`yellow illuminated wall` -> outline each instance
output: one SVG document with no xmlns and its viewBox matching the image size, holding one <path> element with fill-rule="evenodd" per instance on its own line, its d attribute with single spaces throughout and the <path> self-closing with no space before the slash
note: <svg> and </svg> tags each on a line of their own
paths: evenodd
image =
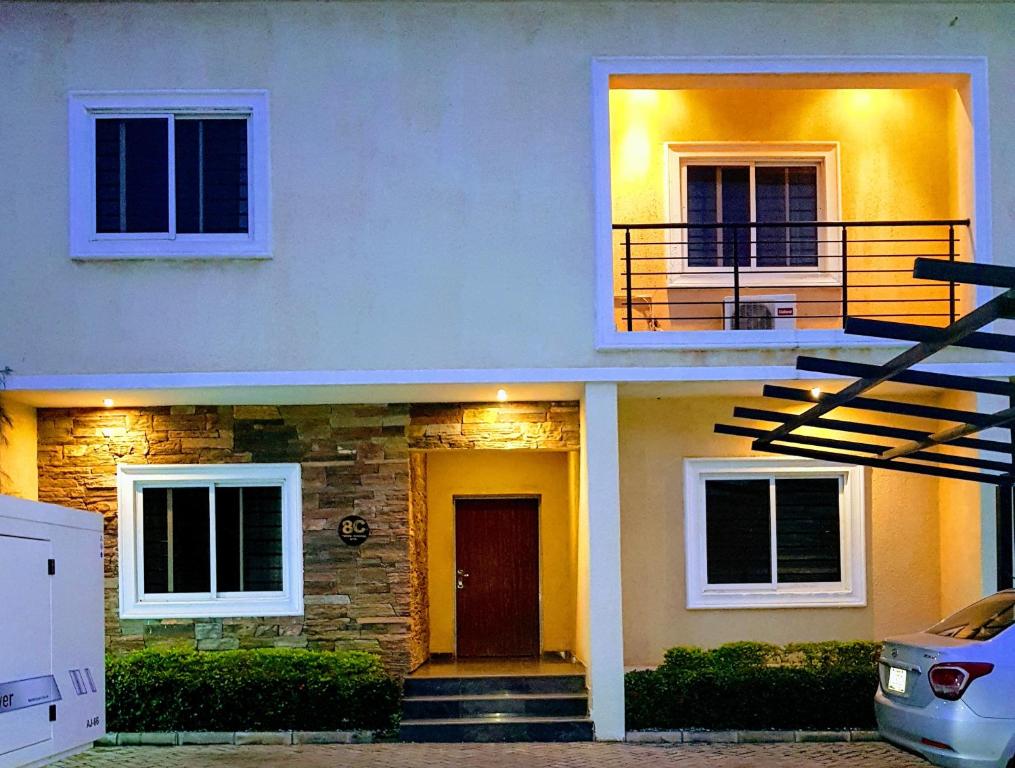
<svg viewBox="0 0 1015 768">
<path fill-rule="evenodd" d="M 713 424 L 729 420 L 735 404 L 773 409 L 773 402 L 717 393 L 713 396 L 664 399 L 621 399 L 619 408 L 621 485 L 623 609 L 625 663 L 630 666 L 657 665 L 666 649 L 676 645 L 713 646 L 742 639 L 781 643 L 838 639 L 879 640 L 891 635 L 919 631 L 981 596 L 980 564 L 979 487 L 973 483 L 884 470 L 867 470 L 866 536 L 867 606 L 854 608 L 805 608 L 690 610 L 686 608 L 683 482 L 685 458 L 751 456 L 750 440 L 714 434 Z M 864 412 L 864 421 L 898 424 L 898 418 Z M 913 427 L 940 428 L 943 424 L 911 419 Z M 960 407 L 955 395 L 932 403 Z M 851 418 L 848 409 L 838 418 Z"/>
<path fill-rule="evenodd" d="M 968 215 L 960 171 L 961 164 L 964 111 L 954 88 L 837 89 L 714 88 L 708 89 L 613 89 L 610 93 L 611 165 L 613 222 L 663 222 L 672 220 L 666 201 L 667 142 L 837 142 L 839 146 L 840 216 L 845 220 L 943 219 Z M 854 291 L 851 315 L 877 311 L 862 300 L 904 295 L 896 291 Z M 666 300 L 663 275 L 649 275 L 635 279 L 653 301 Z M 885 238 L 940 236 L 943 231 L 884 229 L 873 236 Z M 911 275 L 887 273 L 856 278 L 858 282 L 911 282 Z M 858 259 L 849 263 L 858 270 L 873 266 L 901 267 L 903 263 Z M 913 244 L 866 246 L 896 253 L 913 253 Z M 810 298 L 827 299 L 839 296 L 838 289 L 811 289 Z M 663 272 L 662 261 L 641 262 L 638 272 Z M 799 327 L 837 327 L 838 320 L 813 320 Z M 730 293 L 696 289 L 698 300 L 708 294 L 710 301 Z M 690 300 L 686 290 L 669 292 L 669 301 Z M 800 303 L 799 314 L 828 314 L 820 310 Z M 662 249 L 643 248 L 641 255 L 664 256 Z M 622 293 L 618 250 L 616 294 Z M 787 293 L 793 290 L 760 290 L 753 293 Z M 684 321 L 686 329 L 707 329 L 715 326 L 693 327 Z M 906 291 L 906 297 L 930 296 Z M 864 247 L 857 245 L 854 251 L 861 257 Z M 680 314 L 680 307 L 669 311 L 669 315 Z M 656 231 L 644 237 L 658 240 Z"/>
<path fill-rule="evenodd" d="M 436 451 L 428 454 L 427 471 L 429 571 L 430 653 L 452 653 L 455 649 L 455 565 L 454 496 L 495 495 L 539 496 L 540 584 L 542 652 L 575 651 L 576 589 L 576 520 L 577 510 L 572 482 L 574 478 L 568 452 L 472 450 L 468 451 Z"/>
<path fill-rule="evenodd" d="M 38 499 L 37 441 L 37 429 L 35 409 L 20 403 L 4 400 L 3 407 L 10 421 L 9 425 L 0 423 L 0 493 L 32 500 Z"/>
</svg>

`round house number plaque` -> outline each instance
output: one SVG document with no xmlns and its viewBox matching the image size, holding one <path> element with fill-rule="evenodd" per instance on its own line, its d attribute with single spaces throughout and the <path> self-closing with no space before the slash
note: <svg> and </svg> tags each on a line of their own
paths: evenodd
<svg viewBox="0 0 1015 768">
<path fill-rule="evenodd" d="M 340 520 L 338 528 L 338 533 L 341 540 L 348 545 L 353 546 L 358 546 L 365 542 L 369 536 L 370 530 L 366 520 L 359 516 L 355 515 L 349 515 Z"/>
</svg>

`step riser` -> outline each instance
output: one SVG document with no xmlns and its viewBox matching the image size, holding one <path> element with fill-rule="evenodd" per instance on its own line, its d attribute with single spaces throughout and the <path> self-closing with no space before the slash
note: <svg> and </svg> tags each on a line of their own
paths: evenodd
<svg viewBox="0 0 1015 768">
<path fill-rule="evenodd" d="M 491 700 L 452 700 L 423 701 L 403 700 L 403 719 L 443 719 L 465 717 L 475 717 L 496 714 L 507 714 L 524 716 L 583 717 L 587 714 L 587 697 L 576 697 L 560 699 L 528 699 L 506 698 Z"/>
<path fill-rule="evenodd" d="M 407 678 L 404 682 L 404 694 L 408 697 L 454 695 L 470 695 L 562 693 L 584 693 L 586 683 L 583 675 L 568 675 L 566 676 L 526 676 L 508 677 L 504 676 L 448 678 Z"/>
<path fill-rule="evenodd" d="M 585 720 L 565 723 L 495 723 L 478 725 L 474 724 L 463 725 L 451 724 L 429 725 L 403 725 L 399 734 L 402 741 L 417 742 L 456 743 L 471 742 L 559 742 L 588 741 L 593 739 L 592 723 Z"/>
</svg>

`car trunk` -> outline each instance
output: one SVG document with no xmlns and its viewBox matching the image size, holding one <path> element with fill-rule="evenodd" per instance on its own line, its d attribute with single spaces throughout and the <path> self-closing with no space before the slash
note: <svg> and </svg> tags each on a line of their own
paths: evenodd
<svg viewBox="0 0 1015 768">
<path fill-rule="evenodd" d="M 891 700 L 907 706 L 926 707 L 935 697 L 928 680 L 928 671 L 935 664 L 950 660 L 955 660 L 962 656 L 961 649 L 974 645 L 979 646 L 979 642 L 921 633 L 887 639 L 879 659 L 879 677 L 882 690 Z M 891 667 L 906 670 L 905 692 L 892 691 L 889 687 Z"/>
</svg>

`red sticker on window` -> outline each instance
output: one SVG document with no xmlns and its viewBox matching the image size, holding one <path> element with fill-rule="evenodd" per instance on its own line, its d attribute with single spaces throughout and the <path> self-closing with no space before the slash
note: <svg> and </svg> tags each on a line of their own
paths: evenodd
<svg viewBox="0 0 1015 768">
<path fill-rule="evenodd" d="M 777 316 L 792 316 L 794 313 L 794 309 L 791 307 L 777 307 Z"/>
</svg>

